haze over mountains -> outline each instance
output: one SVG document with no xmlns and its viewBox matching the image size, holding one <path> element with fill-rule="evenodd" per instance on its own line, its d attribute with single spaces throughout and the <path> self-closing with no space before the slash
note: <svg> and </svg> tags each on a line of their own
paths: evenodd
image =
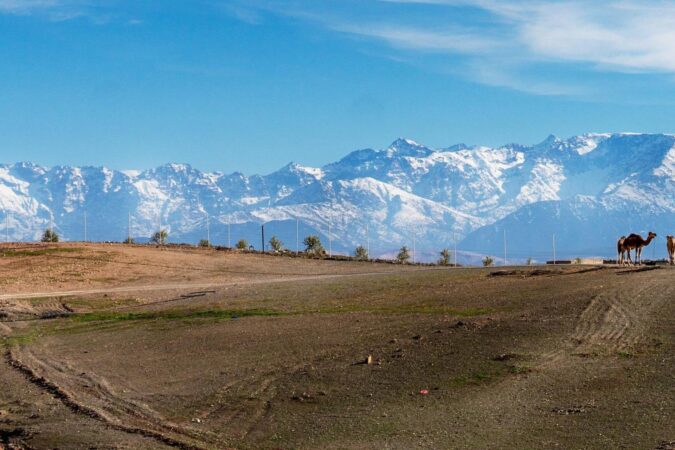
<svg viewBox="0 0 675 450">
<path fill-rule="evenodd" d="M 231 242 L 243 237 L 260 248 L 260 223 L 266 223 L 267 238 L 275 233 L 293 250 L 296 244 L 296 218 L 300 221 L 300 237 L 313 232 L 321 234 L 327 245 L 329 230 L 334 251 L 351 252 L 356 245 L 370 243 L 372 256 L 390 255 L 403 244 L 412 245 L 414 235 L 419 254 L 431 260 L 443 246 L 452 248 L 456 238 L 461 262 L 475 254 L 503 255 L 505 234 L 509 259 L 550 259 L 554 234 L 559 257 L 612 256 L 617 237 L 630 232 L 656 231 L 655 256 L 663 255 L 664 236 L 675 232 L 675 135 L 622 133 L 618 134 L 588 134 L 563 140 L 552 136 L 534 146 L 511 144 L 496 148 L 460 144 L 437 150 L 402 138 L 382 150 L 356 150 L 342 159 L 316 169 L 292 163 L 267 176 L 200 171 L 185 164 L 169 164 L 147 171 L 119 171 L 97 167 L 44 167 L 27 162 L 0 165 L 0 239 L 36 240 L 52 220 L 55 228 L 67 241 L 84 239 L 84 214 L 86 210 L 88 239 L 120 241 L 127 237 L 129 215 L 132 236 L 142 241 L 158 229 L 160 223 L 170 231 L 170 242 L 195 242 L 206 237 L 206 218 L 208 214 L 213 244 L 227 245 L 227 223 L 231 224 Z"/>
</svg>

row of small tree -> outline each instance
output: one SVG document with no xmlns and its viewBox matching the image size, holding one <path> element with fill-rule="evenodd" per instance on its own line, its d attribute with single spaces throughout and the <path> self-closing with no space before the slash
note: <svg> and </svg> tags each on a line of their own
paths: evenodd
<svg viewBox="0 0 675 450">
<path fill-rule="evenodd" d="M 323 256 L 327 253 L 318 235 L 310 235 L 304 238 L 303 243 L 305 247 L 304 252 L 311 255 L 318 256 Z M 151 236 L 151 242 L 160 245 L 164 245 L 168 238 L 168 230 L 159 230 Z M 397 261 L 402 264 L 406 264 L 411 258 L 410 251 L 407 246 L 402 246 L 396 257 Z M 275 252 L 282 252 L 286 250 L 283 243 L 277 236 L 272 236 L 269 241 L 270 248 Z M 353 255 L 356 260 L 369 260 L 369 255 L 368 251 L 364 246 L 360 245 L 355 248 Z M 46 229 L 42 238 L 42 242 L 59 242 L 59 235 L 51 229 Z M 451 265 L 450 261 L 451 253 L 447 248 L 440 251 L 439 265 Z M 240 239 L 236 244 L 236 248 L 240 250 L 250 249 L 248 241 L 244 239 Z M 489 257 L 485 257 L 482 264 L 489 266 L 493 265 L 493 260 Z M 199 247 L 210 247 L 210 242 L 204 239 L 199 242 Z M 127 244 L 133 244 L 134 240 L 129 237 L 123 242 Z"/>
</svg>

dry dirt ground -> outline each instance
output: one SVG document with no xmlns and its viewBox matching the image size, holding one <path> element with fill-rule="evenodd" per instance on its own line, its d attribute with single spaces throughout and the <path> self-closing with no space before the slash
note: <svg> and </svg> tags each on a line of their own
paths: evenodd
<svg viewBox="0 0 675 450">
<path fill-rule="evenodd" d="M 436 269 L 378 264 L 310 260 L 198 250 L 73 244 L 68 246 L 0 248 L 0 347 L 0 448 L 285 448 L 620 449 L 666 449 L 675 447 L 675 269 L 568 267 L 489 269 Z"/>
</svg>

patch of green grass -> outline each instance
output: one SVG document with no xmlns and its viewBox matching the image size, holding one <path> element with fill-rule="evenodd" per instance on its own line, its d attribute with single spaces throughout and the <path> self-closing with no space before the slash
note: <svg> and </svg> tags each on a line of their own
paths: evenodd
<svg viewBox="0 0 675 450">
<path fill-rule="evenodd" d="M 5 249 L 0 252 L 0 257 L 22 257 L 39 256 L 57 253 L 68 253 L 79 252 L 83 250 L 80 248 L 64 247 L 53 247 L 51 248 L 47 248 L 31 250 L 21 250 Z"/>
<path fill-rule="evenodd" d="M 92 310 L 134 305 L 138 304 L 138 300 L 134 298 L 121 298 L 99 297 L 93 298 L 66 298 L 63 302 L 72 308 L 79 309 L 79 308 L 94 309 Z"/>
<path fill-rule="evenodd" d="M 494 311 L 488 308 L 469 308 L 461 309 L 442 306 L 418 305 L 369 306 L 367 305 L 351 305 L 337 306 L 304 311 L 307 313 L 340 313 L 361 312 L 391 314 L 447 314 L 462 317 L 471 317 L 489 314 Z"/>
<path fill-rule="evenodd" d="M 213 309 L 206 310 L 171 310 L 139 312 L 128 312 L 100 311 L 73 315 L 67 319 L 73 322 L 85 323 L 98 321 L 115 322 L 159 320 L 180 320 L 203 319 L 231 319 L 239 317 L 264 316 L 277 316 L 283 314 L 277 311 L 258 309 L 232 310 Z"/>
<path fill-rule="evenodd" d="M 518 375 L 523 374 L 529 373 L 533 370 L 532 369 L 526 366 L 510 365 L 508 367 L 510 373 Z"/>
<path fill-rule="evenodd" d="M 37 340 L 41 335 L 39 327 L 33 327 L 28 330 L 20 334 L 13 334 L 10 336 L 0 339 L 0 348 L 10 348 L 15 346 L 28 344 L 33 342 Z"/>
<path fill-rule="evenodd" d="M 622 358 L 629 359 L 633 358 L 637 355 L 633 354 L 635 353 L 623 351 L 619 351 L 618 353 L 617 351 L 617 355 Z"/>
<path fill-rule="evenodd" d="M 510 368 L 498 362 L 493 362 L 492 361 L 482 364 L 478 367 L 471 370 L 465 375 L 456 377 L 450 380 L 450 384 L 455 387 L 476 386 L 493 382 L 511 373 Z"/>
</svg>

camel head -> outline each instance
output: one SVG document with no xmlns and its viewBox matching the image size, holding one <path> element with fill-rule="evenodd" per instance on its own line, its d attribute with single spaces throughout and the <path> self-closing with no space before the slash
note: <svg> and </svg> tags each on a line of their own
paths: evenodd
<svg viewBox="0 0 675 450">
<path fill-rule="evenodd" d="M 657 234 L 653 232 L 650 231 L 648 235 L 649 240 L 650 239 L 653 239 L 657 237 Z"/>
</svg>

